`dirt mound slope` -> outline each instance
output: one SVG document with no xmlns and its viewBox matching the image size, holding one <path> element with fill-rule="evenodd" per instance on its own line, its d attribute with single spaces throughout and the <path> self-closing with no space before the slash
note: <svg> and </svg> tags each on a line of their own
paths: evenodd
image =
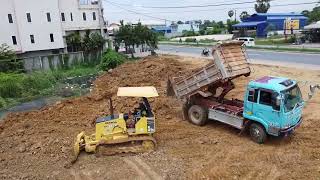
<svg viewBox="0 0 320 180">
<path fill-rule="evenodd" d="M 320 96 L 316 96 L 306 109 L 304 115 L 304 122 L 294 135 L 283 140 L 275 138 L 270 139 L 266 145 L 258 145 L 252 142 L 247 135 L 238 136 L 239 131 L 223 124 L 212 122 L 203 127 L 194 126 L 182 120 L 181 101 L 165 96 L 167 77 L 187 74 L 207 63 L 206 60 L 186 58 L 174 56 L 160 56 L 158 57 L 149 57 L 139 61 L 129 62 L 100 77 L 96 80 L 94 90 L 87 96 L 61 102 L 41 110 L 27 113 L 10 114 L 0 125 L 0 137 L 1 141 L 0 152 L 0 179 L 137 179 L 157 179 L 161 178 L 168 179 L 278 179 L 296 178 L 301 179 L 315 179 L 320 177 L 320 123 L 318 115 L 320 107 Z M 71 154 L 74 137 L 84 129 L 88 134 L 94 132 L 94 123 L 96 118 L 108 114 L 108 104 L 107 97 L 112 97 L 116 112 L 127 112 L 133 108 L 138 99 L 132 98 L 115 97 L 117 88 L 123 86 L 155 86 L 161 97 L 149 99 L 155 112 L 157 121 L 157 131 L 155 136 L 159 145 L 157 151 L 145 154 L 99 157 L 93 155 L 81 154 L 77 163 L 70 167 Z M 235 81 L 237 88 L 227 96 L 241 99 L 247 82 L 251 79 L 266 75 L 288 76 L 302 81 L 319 79 L 320 72 L 256 65 L 253 74 L 250 78 L 240 78 Z"/>
</svg>

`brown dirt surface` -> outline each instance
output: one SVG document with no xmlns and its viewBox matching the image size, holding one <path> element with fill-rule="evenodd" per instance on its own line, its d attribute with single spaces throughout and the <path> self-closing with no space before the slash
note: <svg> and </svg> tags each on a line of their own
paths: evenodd
<svg viewBox="0 0 320 180">
<path fill-rule="evenodd" d="M 0 124 L 0 179 L 320 179 L 320 119 L 318 115 L 320 108 L 320 94 L 316 95 L 306 108 L 303 115 L 304 121 L 301 127 L 291 136 L 285 139 L 275 138 L 270 138 L 266 144 L 259 145 L 251 141 L 247 134 L 239 136 L 239 130 L 217 122 L 209 122 L 206 126 L 198 127 L 182 120 L 181 102 L 173 98 L 166 96 L 166 82 L 168 77 L 187 74 L 206 64 L 209 60 L 172 56 L 161 56 L 157 57 L 148 57 L 142 60 L 127 63 L 100 77 L 96 80 L 94 90 L 87 96 L 59 102 L 54 105 L 32 112 L 9 114 Z M 132 154 L 98 157 L 92 154 L 81 153 L 77 162 L 71 166 L 73 140 L 77 134 L 84 130 L 88 133 L 93 133 L 95 118 L 108 114 L 108 104 L 107 97 L 113 97 L 116 112 L 127 112 L 135 106 L 138 99 L 133 98 L 115 97 L 117 88 L 123 86 L 150 86 L 157 87 L 160 97 L 149 99 L 156 115 L 157 131 L 154 135 L 158 142 L 158 148 L 154 152 L 142 154 Z M 284 76 L 300 80 L 305 90 L 311 82 L 319 82 L 320 72 L 272 66 L 253 65 L 254 73 L 248 78 L 242 77 L 235 80 L 236 89 L 230 92 L 228 97 L 242 99 L 246 85 L 250 80 L 266 75 Z"/>
</svg>

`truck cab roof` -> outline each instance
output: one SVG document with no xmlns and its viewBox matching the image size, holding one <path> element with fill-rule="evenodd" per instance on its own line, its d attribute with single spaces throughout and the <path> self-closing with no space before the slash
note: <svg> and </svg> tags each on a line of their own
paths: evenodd
<svg viewBox="0 0 320 180">
<path fill-rule="evenodd" d="M 256 88 L 260 88 L 272 90 L 280 93 L 282 91 L 290 88 L 296 85 L 296 81 L 294 81 L 290 79 L 281 77 L 265 76 L 256 80 L 252 81 L 249 82 L 249 87 Z"/>
</svg>

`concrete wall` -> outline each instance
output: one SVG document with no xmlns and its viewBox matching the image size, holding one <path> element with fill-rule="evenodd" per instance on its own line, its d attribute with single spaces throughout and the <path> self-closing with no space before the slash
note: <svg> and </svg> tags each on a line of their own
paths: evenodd
<svg viewBox="0 0 320 180">
<path fill-rule="evenodd" d="M 50 55 L 36 56 L 19 59 L 23 61 L 24 69 L 28 72 L 34 71 L 37 70 L 51 70 L 64 68 L 68 67 L 72 67 L 78 65 L 86 63 L 87 64 L 97 64 L 100 62 L 101 56 L 101 52 L 91 53 L 75 52 L 76 53 L 58 54 L 54 55 Z"/>
</svg>

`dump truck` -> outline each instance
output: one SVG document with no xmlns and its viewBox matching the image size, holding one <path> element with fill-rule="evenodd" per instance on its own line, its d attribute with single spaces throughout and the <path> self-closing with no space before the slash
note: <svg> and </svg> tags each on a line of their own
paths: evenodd
<svg viewBox="0 0 320 180">
<path fill-rule="evenodd" d="M 178 77 L 172 77 L 168 79 L 167 95 L 174 95 L 178 98 L 183 100 L 184 104 L 183 109 L 184 117 L 194 124 L 201 126 L 206 124 L 210 120 L 218 121 L 232 126 L 240 130 L 240 133 L 249 130 L 252 141 L 260 144 L 265 142 L 268 136 L 286 136 L 291 134 L 302 122 L 302 110 L 306 103 L 303 99 L 297 81 L 282 77 L 265 76 L 255 80 L 250 81 L 243 96 L 245 100 L 231 99 L 224 98 L 228 92 L 235 88 L 233 80 L 242 76 L 250 76 L 251 70 L 242 42 L 226 42 L 215 46 L 212 51 L 213 61 L 204 67 L 188 76 Z M 319 85 L 311 87 L 312 94 L 320 86 Z"/>
</svg>

